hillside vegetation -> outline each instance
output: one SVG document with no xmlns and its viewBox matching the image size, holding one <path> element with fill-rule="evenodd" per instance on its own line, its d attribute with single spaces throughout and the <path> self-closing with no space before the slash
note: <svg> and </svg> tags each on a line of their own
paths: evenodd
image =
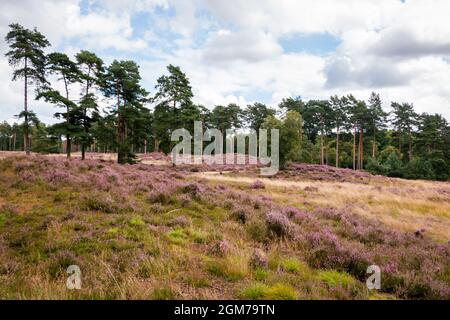
<svg viewBox="0 0 450 320">
<path fill-rule="evenodd" d="M 30 157 L 8 156 L 0 161 L 0 298 L 39 299 L 353 299 L 450 299 L 450 183 L 399 180 L 321 166 L 292 165 L 287 170 L 272 178 L 257 178 L 257 171 L 248 167 L 244 173 L 235 168 L 229 172 L 211 171 L 200 168 L 172 168 L 159 158 L 155 166 L 150 158 L 137 165 L 119 165 L 110 161 L 90 159 L 84 160 L 34 155 Z M 365 284 L 367 267 L 373 263 L 381 267 L 381 290 L 369 291 Z M 66 288 L 68 265 L 78 265 L 82 273 L 82 289 L 71 291 Z"/>
</svg>

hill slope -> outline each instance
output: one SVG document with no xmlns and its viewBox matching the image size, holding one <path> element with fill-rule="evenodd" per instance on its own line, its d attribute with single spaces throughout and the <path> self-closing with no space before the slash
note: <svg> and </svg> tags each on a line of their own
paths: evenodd
<svg viewBox="0 0 450 320">
<path fill-rule="evenodd" d="M 399 180 L 368 176 L 345 179 L 315 179 L 304 167 L 300 177 L 284 173 L 275 178 L 257 181 L 253 172 L 223 174 L 201 173 L 144 164 L 120 166 L 106 161 L 92 160 L 83 161 L 39 156 L 27 157 L 8 157 L 0 161 L 0 298 L 167 299 L 180 298 L 219 299 L 306 299 L 427 298 L 450 299 L 450 259 L 449 236 L 450 184 Z M 381 291 L 368 291 L 365 285 L 367 267 L 373 264 L 380 266 L 382 283 Z M 78 265 L 82 273 L 82 290 L 70 291 L 65 287 L 68 265 Z"/>
</svg>

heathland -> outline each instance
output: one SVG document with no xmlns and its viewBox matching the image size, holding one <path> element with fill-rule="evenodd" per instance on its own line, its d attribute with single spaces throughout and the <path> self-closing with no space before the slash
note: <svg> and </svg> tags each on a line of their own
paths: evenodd
<svg viewBox="0 0 450 320">
<path fill-rule="evenodd" d="M 317 165 L 292 164 L 276 176 L 268 178 L 259 177 L 257 168 L 249 166 L 172 166 L 166 157 L 160 154 L 139 155 L 140 163 L 133 165 L 117 165 L 109 155 L 89 154 L 84 162 L 76 158 L 68 160 L 63 157 L 35 155 L 29 157 L 3 153 L 0 162 L 0 298 L 39 299 L 432 299 L 450 299 L 450 183 L 380 177 L 363 172 Z M 78 265 L 81 271 L 82 286 L 80 290 L 70 290 L 66 287 L 67 269 L 70 265 Z M 381 290 L 368 290 L 366 286 L 367 268 L 372 264 L 381 268 Z"/>
</svg>

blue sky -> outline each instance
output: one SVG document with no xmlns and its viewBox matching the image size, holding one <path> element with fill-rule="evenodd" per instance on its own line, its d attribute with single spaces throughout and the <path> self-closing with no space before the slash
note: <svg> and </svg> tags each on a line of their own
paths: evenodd
<svg viewBox="0 0 450 320">
<path fill-rule="evenodd" d="M 447 85 L 450 80 L 450 27 L 447 21 L 450 4 L 446 1 L 410 0 L 405 2 L 398 0 L 321 0 L 313 1 L 291 0 L 190 0 L 33 0 L 13 1 L 2 1 L 2 12 L 0 16 L 0 32 L 6 35 L 8 23 L 18 22 L 29 28 L 36 27 L 50 39 L 52 46 L 48 51 L 62 51 L 72 56 L 82 49 L 94 51 L 108 63 L 115 59 L 132 59 L 140 64 L 144 87 L 152 93 L 157 78 L 165 72 L 165 65 L 172 64 L 179 65 L 191 80 L 196 102 L 211 108 L 218 104 L 237 103 L 243 106 L 257 101 L 276 106 L 284 97 L 327 98 L 331 95 L 352 93 L 360 99 L 367 99 L 372 91 L 379 91 L 387 110 L 391 101 L 412 102 L 420 112 L 441 113 L 450 119 L 450 95 Z M 0 120 L 11 120 L 22 108 L 22 89 L 20 83 L 10 83 L 11 70 L 2 54 L 0 58 L 0 75 L 3 80 L 0 86 Z M 46 122 L 51 122 L 55 108 L 40 102 L 33 102 L 33 108 Z M 3 54 L 6 50 L 6 45 L 3 41 L 0 46 Z"/>
</svg>

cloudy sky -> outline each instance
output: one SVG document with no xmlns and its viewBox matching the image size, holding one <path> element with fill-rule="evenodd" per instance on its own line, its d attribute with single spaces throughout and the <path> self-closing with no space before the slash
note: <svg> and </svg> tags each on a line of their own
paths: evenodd
<svg viewBox="0 0 450 320">
<path fill-rule="evenodd" d="M 36 27 L 53 43 L 50 50 L 64 52 L 73 55 L 81 49 L 93 50 L 108 63 L 115 59 L 133 59 L 140 63 L 144 86 L 152 93 L 157 78 L 164 73 L 167 63 L 179 65 L 190 78 L 196 101 L 210 108 L 215 105 L 233 102 L 243 105 L 256 101 L 276 106 L 283 97 L 300 96 L 304 99 L 327 98 L 331 95 L 352 93 L 360 99 L 367 99 L 371 91 L 380 92 L 387 110 L 391 101 L 412 102 L 419 112 L 440 113 L 450 118 L 450 0 L 313 0 L 42 0 L 2 0 L 0 6 L 0 33 L 4 39 L 10 23 L 17 22 L 29 28 Z M 22 108 L 22 84 L 10 82 L 12 71 L 4 57 L 7 47 L 3 39 L 0 43 L 0 120 L 11 120 Z M 51 122 L 55 107 L 33 101 L 31 108 L 46 122 Z"/>
</svg>

